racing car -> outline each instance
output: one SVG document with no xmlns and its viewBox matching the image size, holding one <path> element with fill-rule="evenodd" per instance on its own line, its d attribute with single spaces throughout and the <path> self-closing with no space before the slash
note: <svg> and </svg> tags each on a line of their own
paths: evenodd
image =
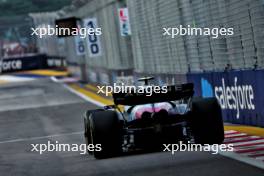
<svg viewBox="0 0 264 176">
<path fill-rule="evenodd" d="M 167 144 L 176 143 L 180 141 L 201 144 L 221 144 L 224 139 L 224 132 L 221 109 L 219 104 L 216 98 L 198 98 L 194 97 L 194 87 L 193 83 L 187 83 L 183 84 L 167 86 L 168 91 L 165 93 L 153 93 L 150 97 L 143 93 L 113 93 L 113 98 L 114 104 L 101 108 L 86 111 L 84 115 L 84 136 L 87 145 L 92 144 L 101 144 L 101 151 L 88 152 L 98 159 L 117 156 L 125 152 L 142 149 L 154 149 L 161 150 L 163 144 Z M 139 79 L 147 85 L 150 80 L 155 79 L 152 77 Z M 120 108 L 121 104 L 124 108 Z"/>
</svg>

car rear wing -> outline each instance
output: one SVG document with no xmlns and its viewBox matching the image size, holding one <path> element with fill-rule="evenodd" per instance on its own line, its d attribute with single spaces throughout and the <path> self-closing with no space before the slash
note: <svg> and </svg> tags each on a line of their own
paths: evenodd
<svg viewBox="0 0 264 176">
<path fill-rule="evenodd" d="M 113 93 L 113 97 L 115 105 L 126 105 L 131 106 L 143 104 L 153 103 L 164 102 L 180 100 L 186 98 L 191 98 L 194 94 L 194 87 L 193 83 L 186 83 L 188 84 L 184 84 L 167 86 L 167 90 L 166 93 L 158 93 L 152 92 L 152 95 L 150 96 L 145 93 Z"/>
</svg>

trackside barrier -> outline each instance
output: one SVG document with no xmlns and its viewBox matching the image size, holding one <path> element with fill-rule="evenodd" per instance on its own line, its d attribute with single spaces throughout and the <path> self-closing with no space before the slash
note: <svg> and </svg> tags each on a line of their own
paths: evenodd
<svg viewBox="0 0 264 176">
<path fill-rule="evenodd" d="M 3 73 L 20 71 L 31 70 L 40 69 L 44 69 L 55 68 L 62 69 L 66 67 L 66 63 L 65 58 L 61 57 L 53 56 L 48 56 L 44 54 L 33 54 L 35 55 L 30 55 L 15 57 L 6 58 L 0 59 L 0 74 Z"/>
<path fill-rule="evenodd" d="M 263 93 L 264 89 L 264 70 L 244 70 L 242 71 L 214 72 L 206 73 L 195 73 L 187 74 L 187 78 L 188 82 L 193 82 L 195 86 L 195 95 L 205 97 L 216 97 L 220 104 L 223 111 L 223 116 L 225 121 L 239 124 L 243 124 L 264 127 L 264 97 Z"/>
</svg>

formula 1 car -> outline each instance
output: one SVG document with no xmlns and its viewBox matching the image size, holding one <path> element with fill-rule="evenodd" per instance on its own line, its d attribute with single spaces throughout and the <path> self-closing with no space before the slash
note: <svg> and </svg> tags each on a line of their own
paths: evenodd
<svg viewBox="0 0 264 176">
<path fill-rule="evenodd" d="M 216 98 L 194 98 L 194 85 L 191 83 L 177 85 L 167 86 L 168 91 L 165 93 L 154 93 L 150 96 L 140 93 L 113 93 L 114 105 L 106 106 L 100 109 L 88 110 L 84 116 L 84 124 L 85 130 L 84 135 L 87 144 L 101 144 L 101 151 L 88 152 L 96 158 L 105 158 L 117 156 L 124 152 L 141 149 L 162 149 L 162 145 L 176 143 L 180 141 L 189 142 L 199 144 L 221 144 L 224 139 L 224 133 L 221 109 Z M 147 84 L 153 77 L 139 79 Z M 124 110 L 119 109 L 119 105 L 125 106 Z"/>
</svg>

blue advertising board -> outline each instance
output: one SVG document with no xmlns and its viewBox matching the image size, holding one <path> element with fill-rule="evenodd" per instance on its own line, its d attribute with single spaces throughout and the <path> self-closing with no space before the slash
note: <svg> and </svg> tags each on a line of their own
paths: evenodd
<svg viewBox="0 0 264 176">
<path fill-rule="evenodd" d="M 31 70 L 40 69 L 59 68 L 64 68 L 66 65 L 66 61 L 64 57 L 52 56 L 48 56 L 44 54 L 35 54 L 31 55 L 21 56 L 16 57 L 6 58 L 0 59 L 0 74 L 3 73 L 20 71 Z"/>
<path fill-rule="evenodd" d="M 195 86 L 195 96 L 208 97 L 216 97 L 220 104 L 223 111 L 223 115 L 224 121 L 234 123 L 258 126 L 264 127 L 264 98 L 263 94 L 264 88 L 264 70 L 245 70 L 243 71 L 214 72 L 206 73 L 197 73 L 187 74 L 187 78 L 188 82 L 193 82 Z"/>
</svg>

